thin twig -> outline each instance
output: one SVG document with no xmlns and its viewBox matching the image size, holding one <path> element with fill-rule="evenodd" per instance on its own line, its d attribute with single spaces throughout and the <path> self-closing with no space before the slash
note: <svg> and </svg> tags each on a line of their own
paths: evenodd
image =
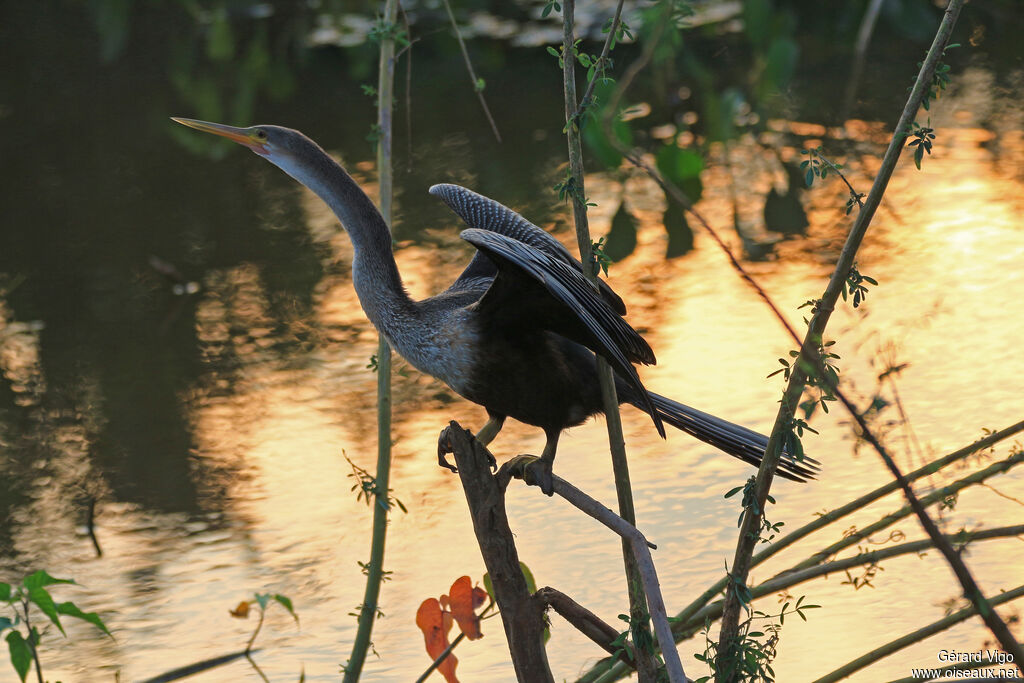
<svg viewBox="0 0 1024 683">
<path fill-rule="evenodd" d="M 434 672 L 452 652 L 457 645 L 465 638 L 465 634 L 461 631 L 452 642 L 431 664 L 424 672 L 421 676 L 416 679 L 415 683 L 423 683 L 429 678 L 430 674 Z"/>
<path fill-rule="evenodd" d="M 647 540 L 637 528 L 585 493 L 557 475 L 552 475 L 555 492 L 583 512 L 594 518 L 627 541 L 636 559 L 646 596 L 651 619 L 669 678 L 672 683 L 685 683 L 686 679 L 667 617 L 667 613 Z"/>
<path fill-rule="evenodd" d="M 263 624 L 265 613 L 265 609 L 261 608 L 257 625 L 252 634 L 248 642 L 244 651 L 247 656 L 250 653 L 253 645 L 260 631 Z"/>
<path fill-rule="evenodd" d="M 602 48 L 595 70 L 595 77 L 588 84 L 576 110 L 573 115 L 573 120 L 578 121 L 581 115 L 590 105 L 597 82 L 596 72 L 603 70 L 607 66 L 609 52 L 610 54 L 612 44 L 615 40 L 615 36 L 621 23 L 621 15 L 624 4 L 624 0 L 619 0 L 613 17 L 611 26 Z"/>
<path fill-rule="evenodd" d="M 460 32 L 448 0 L 443 0 L 444 5 L 460 48 L 468 73 L 471 79 L 471 86 L 476 94 L 497 141 L 501 143 L 502 139 L 483 95 L 482 89 L 478 86 L 479 80 L 475 74 L 468 52 Z"/>
<path fill-rule="evenodd" d="M 1012 634 L 1006 624 L 992 608 L 991 602 L 986 599 L 960 555 L 944 537 L 914 493 L 912 487 L 885 448 L 870 431 L 862 413 L 840 392 L 833 389 L 833 392 L 845 406 L 857 422 L 863 437 L 875 448 L 894 477 L 899 483 L 908 502 L 917 516 L 922 526 L 946 560 L 962 587 L 964 596 L 970 601 L 974 609 L 982 618 L 1005 652 L 1010 653 L 1018 667 L 1024 674 L 1024 649 Z M 952 4 L 959 0 L 953 0 Z"/>
<path fill-rule="evenodd" d="M 413 168 L 412 118 L 412 100 L 411 96 L 412 78 L 412 45 L 417 41 L 411 38 L 411 27 L 404 7 L 399 0 L 399 9 L 402 19 L 406 36 L 410 38 L 409 43 L 396 55 L 396 59 L 408 52 L 406 60 L 405 85 L 405 116 L 407 149 L 406 170 L 411 173 Z"/>
<path fill-rule="evenodd" d="M 596 283 L 599 277 L 594 259 L 586 203 L 584 168 L 579 121 L 575 118 L 581 107 L 577 100 L 575 73 L 576 63 L 574 25 L 575 0 L 563 0 L 563 42 L 562 53 L 565 129 L 567 141 L 570 177 L 566 182 L 574 183 L 575 191 L 570 193 L 578 246 L 585 276 Z M 597 369 L 608 435 L 619 513 L 624 520 L 635 526 L 636 520 L 622 425 L 613 372 L 605 359 L 597 355 Z M 630 607 L 630 614 L 634 635 L 647 629 L 647 611 L 641 586 L 642 577 L 627 543 L 623 540 L 623 553 Z M 639 683 L 651 683 L 657 679 L 657 663 L 653 655 L 637 648 L 636 659 Z M 617 25 L 622 7 L 621 1 L 613 19 L 613 25 Z"/>
</svg>

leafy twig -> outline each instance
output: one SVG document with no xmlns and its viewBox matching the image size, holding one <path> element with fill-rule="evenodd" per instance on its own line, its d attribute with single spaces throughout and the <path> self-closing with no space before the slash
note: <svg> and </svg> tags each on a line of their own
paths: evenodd
<svg viewBox="0 0 1024 683">
<path fill-rule="evenodd" d="M 502 142 L 501 136 L 483 95 L 484 85 L 483 79 L 478 78 L 475 73 L 464 42 L 460 32 L 450 5 L 449 0 L 443 0 L 444 5 L 462 54 L 474 90 L 497 141 Z"/>
</svg>

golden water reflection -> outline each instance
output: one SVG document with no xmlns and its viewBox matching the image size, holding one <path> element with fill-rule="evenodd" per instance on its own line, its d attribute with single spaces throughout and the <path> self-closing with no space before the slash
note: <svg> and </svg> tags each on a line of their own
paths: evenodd
<svg viewBox="0 0 1024 683">
<path fill-rule="evenodd" d="M 194 434 L 193 457 L 204 464 L 203 485 L 218 488 L 227 502 L 223 515 L 162 516 L 126 505 L 102 510 L 103 559 L 69 543 L 53 552 L 73 559 L 81 607 L 103 611 L 118 637 L 114 643 L 73 627 L 74 655 L 59 653 L 48 675 L 76 681 L 105 681 L 119 668 L 122 680 L 134 680 L 241 646 L 253 624 L 229 619 L 226 610 L 256 590 L 291 595 L 301 619 L 301 634 L 286 614 L 270 612 L 258 661 L 271 680 L 334 680 L 350 644 L 355 620 L 346 614 L 362 601 L 363 577 L 357 564 L 368 556 L 370 510 L 349 491 L 354 482 L 346 456 L 370 471 L 375 459 L 374 377 L 366 367 L 377 340 L 359 307 L 348 276 L 349 245 L 322 204 L 304 192 L 302 202 L 313 236 L 330 254 L 311 311 L 281 326 L 255 270 L 242 266 L 209 274 L 197 306 L 196 333 L 205 369 L 202 381 L 182 397 Z M 863 398 L 873 391 L 877 354 L 909 364 L 897 386 L 925 454 L 941 454 L 1022 417 L 1018 377 L 1024 373 L 1017 342 L 1024 332 L 1024 234 L 1020 136 L 1003 136 L 995 153 L 990 134 L 967 126 L 941 128 L 935 152 L 919 172 L 904 158 L 859 257 L 860 270 L 880 280 L 863 309 L 839 308 L 831 324 L 845 379 Z M 704 235 L 690 256 L 665 262 L 660 196 L 641 180 L 631 180 L 626 194 L 641 223 L 636 254 L 612 268 L 611 283 L 630 305 L 630 323 L 644 330 L 660 362 L 642 373 L 649 388 L 761 430 L 769 429 L 781 388 L 779 378 L 765 379 L 793 343 Z M 410 509 L 391 522 L 386 564 L 395 576 L 385 585 L 374 643 L 382 658 L 368 662 L 365 680 L 411 681 L 429 664 L 413 621 L 416 607 L 464 573 L 478 579 L 484 573 L 458 482 L 434 461 L 436 434 L 451 418 L 478 428 L 484 412 L 399 361 L 395 381 L 393 493 Z M 660 441 L 646 417 L 628 408 L 624 417 L 640 525 L 659 548 L 655 558 L 670 611 L 677 610 L 719 577 L 735 546 L 737 503 L 721 496 L 752 471 L 677 432 Z M 894 637 L 943 616 L 943 602 L 959 592 L 936 552 L 887 561 L 871 587 L 856 592 L 837 576 L 793 589 L 821 606 L 806 623 L 787 619 L 775 668 L 780 681 L 808 680 Z M 565 504 L 514 485 L 507 498 L 521 556 L 541 583 L 561 589 L 614 625 L 625 603 L 618 540 Z M 821 434 L 805 441 L 826 468 L 820 481 L 802 486 L 779 481 L 771 517 L 793 528 L 888 479 L 874 455 L 851 455 L 852 443 L 841 413 L 813 422 Z M 848 225 L 838 182 L 812 192 L 808 240 L 778 244 L 779 259 L 748 266 L 795 325 L 800 322 L 799 304 L 821 293 L 829 266 L 819 255 L 834 248 Z M 557 472 L 604 501 L 615 499 L 601 421 L 574 430 L 562 441 Z M 436 233 L 443 247 L 406 246 L 397 256 L 411 292 L 423 296 L 445 287 L 469 255 L 453 222 Z M 981 648 L 986 633 L 974 620 L 880 663 L 850 680 L 873 681 L 909 675 L 910 666 L 934 666 L 937 650 Z M 988 593 L 1018 585 L 1024 546 L 1012 539 L 973 546 L 968 561 Z M 483 640 L 460 647 L 459 677 L 467 681 L 513 680 L 499 624 L 490 621 Z M 1019 522 L 1024 510 L 985 488 L 964 493 L 955 512 L 944 515 L 948 530 Z M 571 679 L 603 653 L 554 617 L 549 652 L 557 679 Z M 8 321 L 0 340 L 0 366 L 19 387 L 35 384 L 31 335 Z M 499 457 L 540 450 L 543 435 L 536 429 L 510 423 L 492 447 Z M 707 172 L 705 212 L 716 226 L 731 223 L 725 173 Z M 596 175 L 589 181 L 598 231 L 616 204 L 617 183 Z M 836 528 L 755 572 L 755 579 L 766 578 L 840 536 Z M 847 161 L 850 181 L 865 189 L 877 162 L 867 155 Z M 248 666 L 237 662 L 202 680 L 257 680 Z M 863 524 L 903 504 L 891 496 L 845 524 Z M 1014 473 L 991 482 L 1003 493 L 1024 500 L 1024 481 Z M 690 676 L 702 674 L 691 655 L 704 646 L 695 640 L 681 646 Z M 898 525 L 911 539 L 921 535 L 913 521 Z M 900 448 L 906 441 L 898 430 L 890 438 Z M 923 456 L 902 455 L 906 467 Z"/>
</svg>

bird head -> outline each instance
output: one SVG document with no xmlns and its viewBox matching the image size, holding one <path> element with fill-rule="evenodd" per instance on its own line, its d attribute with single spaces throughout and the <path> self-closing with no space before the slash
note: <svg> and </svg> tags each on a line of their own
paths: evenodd
<svg viewBox="0 0 1024 683">
<path fill-rule="evenodd" d="M 172 120 L 189 127 L 223 137 L 247 147 L 256 153 L 269 159 L 279 154 L 284 149 L 282 132 L 289 130 L 274 126 L 255 126 L 244 128 L 186 118 L 172 117 Z"/>
<path fill-rule="evenodd" d="M 297 180 L 320 194 L 322 190 L 322 173 L 318 172 L 324 163 L 330 162 L 327 154 L 314 142 L 297 130 L 274 125 L 258 125 L 244 128 L 186 118 L 172 117 L 174 121 L 201 131 L 224 137 L 246 147 L 280 168 Z"/>
</svg>

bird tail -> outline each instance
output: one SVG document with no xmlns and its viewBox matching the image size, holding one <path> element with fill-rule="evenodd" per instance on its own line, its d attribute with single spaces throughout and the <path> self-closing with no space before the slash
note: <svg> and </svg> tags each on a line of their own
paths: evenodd
<svg viewBox="0 0 1024 683">
<path fill-rule="evenodd" d="M 768 441 L 767 437 L 749 429 L 695 409 L 649 391 L 651 400 L 659 416 L 663 421 L 692 436 L 756 467 L 762 461 Z M 802 482 L 815 478 L 821 468 L 818 460 L 805 456 L 797 460 L 792 454 L 784 452 L 776 471 L 777 475 L 793 481 Z"/>
</svg>

